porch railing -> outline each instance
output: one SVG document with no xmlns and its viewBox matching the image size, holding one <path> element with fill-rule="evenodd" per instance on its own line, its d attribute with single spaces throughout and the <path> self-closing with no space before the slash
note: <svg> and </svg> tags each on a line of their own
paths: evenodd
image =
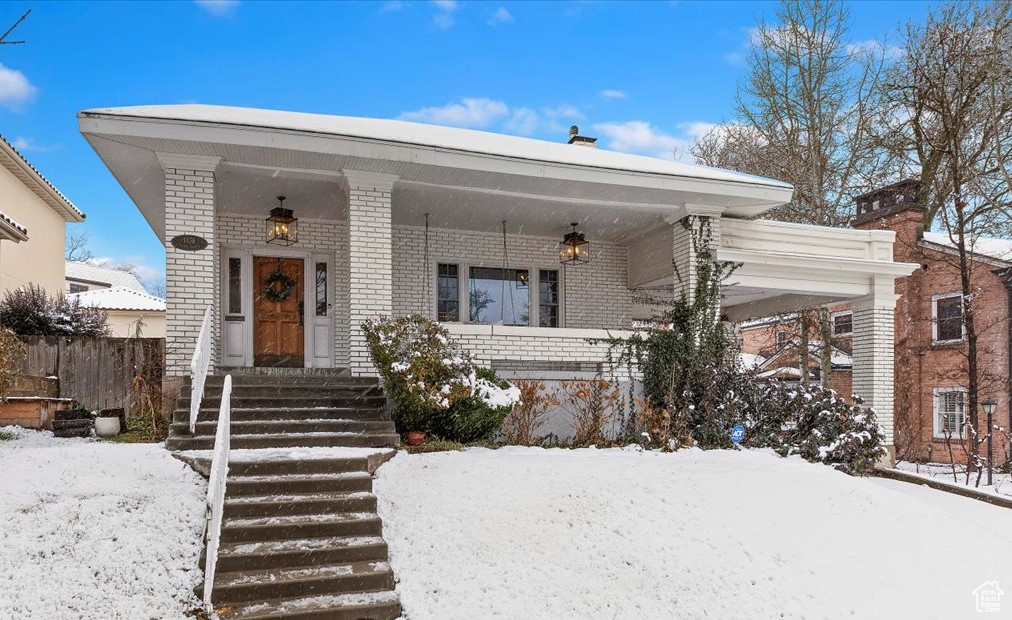
<svg viewBox="0 0 1012 620">
<path fill-rule="evenodd" d="M 189 424 L 190 433 L 193 434 L 203 396 L 205 383 L 210 361 L 211 349 L 211 309 L 209 305 L 205 310 L 202 323 L 190 365 L 191 379 L 190 413 Z"/>
<path fill-rule="evenodd" d="M 212 595 L 221 531 L 227 478 L 229 467 L 230 439 L 230 400 L 232 388 L 232 375 L 227 375 L 224 380 L 222 391 L 206 499 L 206 543 L 205 578 L 203 589 L 203 602 L 207 613 L 213 612 Z"/>
</svg>

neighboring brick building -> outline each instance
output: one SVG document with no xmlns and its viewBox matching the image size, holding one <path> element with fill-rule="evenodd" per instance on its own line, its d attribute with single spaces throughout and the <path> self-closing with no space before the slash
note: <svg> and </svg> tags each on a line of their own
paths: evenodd
<svg viewBox="0 0 1012 620">
<path fill-rule="evenodd" d="M 910 276 L 896 279 L 897 305 L 895 319 L 895 442 L 898 459 L 950 461 L 944 435 L 946 424 L 952 433 L 953 459 L 964 462 L 967 458 L 958 443 L 961 424 L 967 414 L 967 345 L 962 317 L 960 274 L 956 249 L 947 234 L 923 232 L 924 206 L 920 204 L 920 184 L 916 181 L 904 181 L 858 197 L 854 228 L 866 230 L 890 230 L 895 232 L 894 261 L 922 265 Z M 993 422 L 1005 429 L 1009 429 L 1010 297 L 1012 289 L 1012 240 L 978 238 L 975 242 L 971 278 L 975 297 L 976 323 L 979 338 L 980 400 L 993 399 L 999 404 Z M 757 370 L 762 375 L 789 379 L 784 369 L 790 369 L 797 377 L 799 365 L 796 352 L 798 336 L 797 314 L 746 324 L 742 330 L 743 351 L 768 358 Z M 834 346 L 844 351 L 852 351 L 852 316 L 846 304 L 830 306 Z M 1001 465 L 1008 459 L 1008 445 L 1002 433 L 994 435 L 994 464 Z M 833 370 L 832 387 L 845 395 L 850 392 L 849 372 Z M 812 381 L 818 381 L 818 356 L 809 361 Z M 979 410 L 979 429 L 985 426 L 984 412 Z M 818 334 L 813 330 L 811 340 L 818 343 Z M 793 346 L 793 355 L 783 352 Z"/>
</svg>

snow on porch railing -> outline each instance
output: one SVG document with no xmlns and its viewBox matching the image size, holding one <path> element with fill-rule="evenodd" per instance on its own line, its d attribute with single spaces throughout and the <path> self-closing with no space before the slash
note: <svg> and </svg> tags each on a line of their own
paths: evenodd
<svg viewBox="0 0 1012 620">
<path fill-rule="evenodd" d="M 189 425 L 190 433 L 193 435 L 203 395 L 205 382 L 210 361 L 211 347 L 211 309 L 209 305 L 205 311 L 200 331 L 198 335 L 194 352 L 190 362 L 191 382 L 190 413 Z"/>
<path fill-rule="evenodd" d="M 203 589 L 203 602 L 207 612 L 212 613 L 212 593 L 221 532 L 226 484 L 229 467 L 230 439 L 230 400 L 232 388 L 232 379 L 230 374 L 224 378 L 208 485 L 206 504 L 206 541 L 205 578 Z"/>
</svg>

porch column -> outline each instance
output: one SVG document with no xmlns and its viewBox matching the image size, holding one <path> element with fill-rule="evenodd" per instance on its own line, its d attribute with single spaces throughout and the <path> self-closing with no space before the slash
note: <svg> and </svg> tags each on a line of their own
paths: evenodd
<svg viewBox="0 0 1012 620">
<path fill-rule="evenodd" d="M 348 306 L 349 326 L 349 355 L 350 371 L 353 376 L 374 376 L 378 374 L 373 364 L 361 326 L 366 319 L 392 314 L 392 188 L 397 176 L 350 170 L 343 170 L 349 184 L 348 244 L 349 284 Z"/>
<path fill-rule="evenodd" d="M 873 294 L 850 301 L 853 314 L 853 379 L 852 392 L 863 399 L 865 405 L 875 410 L 877 420 L 883 429 L 888 450 L 888 463 L 895 462 L 893 405 L 894 387 L 894 352 L 895 308 L 897 297 L 894 293 L 893 279 L 889 278 L 877 283 Z"/>
<path fill-rule="evenodd" d="M 699 251 L 703 251 L 704 247 L 694 247 L 694 238 L 698 235 L 703 235 L 702 243 L 715 256 L 716 251 L 720 246 L 720 218 L 723 208 L 706 207 L 697 205 L 685 205 L 688 215 L 674 223 L 673 246 L 673 258 L 675 270 L 674 291 L 676 297 L 684 293 L 690 302 L 695 293 L 697 277 L 696 268 Z"/>
<path fill-rule="evenodd" d="M 166 317 L 165 374 L 169 377 L 183 377 L 189 373 L 189 366 L 206 307 L 212 306 L 212 316 L 217 316 L 217 306 L 219 270 L 217 269 L 214 215 L 214 193 L 215 171 L 220 161 L 218 157 L 194 156 L 158 153 L 158 157 L 165 175 L 165 210 L 164 243 L 166 251 Z M 196 235 L 207 241 L 206 248 L 196 251 L 179 250 L 171 244 L 171 239 L 182 234 Z M 213 370 L 218 354 L 218 322 L 211 321 L 211 370 Z"/>
</svg>

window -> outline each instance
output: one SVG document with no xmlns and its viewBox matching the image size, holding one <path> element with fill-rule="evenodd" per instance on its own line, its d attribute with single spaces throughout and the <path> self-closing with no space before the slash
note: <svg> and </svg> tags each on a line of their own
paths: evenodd
<svg viewBox="0 0 1012 620">
<path fill-rule="evenodd" d="M 956 438 L 966 434 L 963 425 L 965 421 L 966 391 L 962 388 L 934 388 L 934 407 L 935 411 L 934 430 L 934 436 L 938 438 L 944 438 L 946 431 Z"/>
<path fill-rule="evenodd" d="M 241 286 L 241 258 L 231 256 L 228 260 L 228 314 L 242 314 Z"/>
<path fill-rule="evenodd" d="M 544 327 L 559 327 L 559 272 L 556 270 L 539 270 L 539 326 Z"/>
<path fill-rule="evenodd" d="M 460 322 L 459 303 L 459 269 L 457 265 L 451 264 L 438 264 L 437 269 L 438 276 L 437 289 L 437 320 L 444 322 Z"/>
<path fill-rule="evenodd" d="M 83 292 L 89 290 L 87 286 L 82 284 L 74 283 L 69 283 L 69 293 L 73 294 L 74 293 L 78 293 Z"/>
<path fill-rule="evenodd" d="M 845 336 L 851 336 L 853 331 L 853 313 L 849 311 L 833 312 L 831 325 L 832 329 L 832 335 L 840 337 Z"/>
<path fill-rule="evenodd" d="M 776 344 L 777 350 L 783 349 L 786 345 L 788 336 L 787 332 L 780 331 L 776 333 Z"/>
<path fill-rule="evenodd" d="M 315 297 L 316 301 L 316 316 L 323 317 L 327 316 L 328 305 L 327 266 L 327 262 L 316 262 L 316 293 Z"/>
<path fill-rule="evenodd" d="M 961 293 L 952 293 L 944 295 L 938 295 L 932 298 L 933 305 L 932 309 L 933 319 L 933 341 L 939 343 L 963 341 L 963 320 L 962 297 Z"/>
<path fill-rule="evenodd" d="M 469 318 L 472 323 L 498 323 L 511 326 L 529 326 L 529 298 L 528 287 L 518 288 L 516 284 L 520 279 L 519 275 L 523 270 L 476 267 L 471 267 L 469 273 Z"/>
</svg>

